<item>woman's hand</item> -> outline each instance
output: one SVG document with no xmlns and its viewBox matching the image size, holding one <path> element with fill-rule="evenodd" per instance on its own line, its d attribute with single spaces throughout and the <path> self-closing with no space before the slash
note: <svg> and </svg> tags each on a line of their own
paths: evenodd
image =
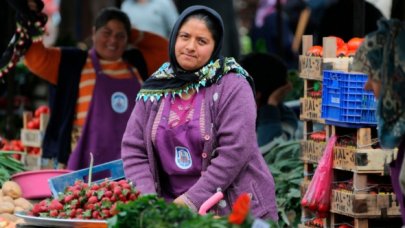
<svg viewBox="0 0 405 228">
<path fill-rule="evenodd" d="M 271 105 L 276 106 L 281 102 L 282 102 L 286 95 L 292 90 L 292 86 L 291 82 L 289 82 L 285 85 L 280 87 L 273 92 L 269 97 L 268 101 L 268 105 Z"/>
<path fill-rule="evenodd" d="M 185 202 L 182 196 L 180 196 L 178 197 L 172 202 L 180 206 L 183 206 L 188 207 L 188 206 Z"/>
</svg>

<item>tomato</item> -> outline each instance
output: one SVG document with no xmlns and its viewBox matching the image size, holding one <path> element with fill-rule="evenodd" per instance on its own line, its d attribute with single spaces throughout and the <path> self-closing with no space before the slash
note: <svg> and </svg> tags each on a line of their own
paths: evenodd
<svg viewBox="0 0 405 228">
<path fill-rule="evenodd" d="M 31 121 L 33 122 L 33 126 L 34 128 L 32 129 L 39 129 L 40 127 L 40 119 L 38 117 L 34 117 Z"/>
<path fill-rule="evenodd" d="M 348 48 L 346 44 L 343 45 L 337 48 L 336 55 L 337 57 L 341 57 L 348 56 Z"/>
<path fill-rule="evenodd" d="M 12 154 L 12 157 L 17 160 L 21 160 L 21 154 Z"/>
<path fill-rule="evenodd" d="M 41 117 L 39 116 L 43 113 L 46 114 L 50 112 L 48 111 L 50 111 L 48 106 L 42 105 L 40 106 L 35 110 L 34 115 L 36 117 Z"/>
<path fill-rule="evenodd" d="M 27 124 L 27 128 L 30 129 L 35 129 L 35 123 L 33 121 L 29 121 Z"/>
<path fill-rule="evenodd" d="M 348 48 L 349 51 L 353 51 L 355 52 L 364 40 L 364 38 L 355 37 L 351 39 L 350 39 L 347 44 Z"/>
<path fill-rule="evenodd" d="M 324 47 L 320 46 L 314 45 L 316 46 L 311 46 L 313 47 L 309 48 L 306 54 L 308 56 L 317 56 L 321 57 L 323 54 L 323 48 Z"/>
</svg>

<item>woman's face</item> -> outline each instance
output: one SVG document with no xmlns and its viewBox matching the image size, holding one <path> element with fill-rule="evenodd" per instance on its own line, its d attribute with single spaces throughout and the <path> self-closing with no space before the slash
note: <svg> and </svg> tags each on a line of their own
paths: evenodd
<svg viewBox="0 0 405 228">
<path fill-rule="evenodd" d="M 187 71 L 191 71 L 196 70 L 200 68 L 206 64 L 210 58 L 213 52 L 215 45 L 215 41 L 210 31 L 207 27 L 204 21 L 195 18 L 191 18 L 180 27 L 176 40 L 175 47 L 175 53 L 176 59 L 178 63 L 181 68 Z"/>
<path fill-rule="evenodd" d="M 127 45 L 128 37 L 124 24 L 122 22 L 113 19 L 108 22 L 105 26 L 99 28 L 97 31 L 93 30 L 93 38 L 92 36 L 94 46 L 100 58 L 107 60 L 113 61 L 117 60 L 121 57 L 125 50 Z"/>
<path fill-rule="evenodd" d="M 381 81 L 374 80 L 370 78 L 370 75 L 364 86 L 364 89 L 368 91 L 373 91 L 374 94 L 377 99 L 379 98 L 381 86 Z"/>
</svg>

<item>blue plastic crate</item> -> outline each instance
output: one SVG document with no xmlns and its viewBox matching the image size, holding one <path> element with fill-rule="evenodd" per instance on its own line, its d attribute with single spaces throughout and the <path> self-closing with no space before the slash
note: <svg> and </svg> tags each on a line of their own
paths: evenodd
<svg viewBox="0 0 405 228">
<path fill-rule="evenodd" d="M 321 117 L 325 119 L 327 124 L 342 125 L 352 127 L 358 127 L 370 125 L 376 125 L 376 103 L 374 95 L 371 91 L 367 91 L 363 88 L 368 78 L 367 74 L 346 72 L 329 70 L 325 70 L 323 73 L 322 108 Z"/>
<path fill-rule="evenodd" d="M 89 168 L 86 168 L 66 174 L 51 178 L 47 181 L 51 190 L 53 197 L 57 197 L 59 193 L 64 191 L 66 187 L 71 186 L 75 183 L 76 180 L 80 180 L 87 181 L 89 172 Z M 92 175 L 103 172 L 103 173 L 107 172 L 109 175 L 108 180 L 117 180 L 125 178 L 124 170 L 123 165 L 123 161 L 121 160 L 117 160 L 102 164 L 93 167 L 92 171 Z M 104 177 L 103 179 L 97 179 L 91 182 L 98 183 L 104 181 Z"/>
</svg>

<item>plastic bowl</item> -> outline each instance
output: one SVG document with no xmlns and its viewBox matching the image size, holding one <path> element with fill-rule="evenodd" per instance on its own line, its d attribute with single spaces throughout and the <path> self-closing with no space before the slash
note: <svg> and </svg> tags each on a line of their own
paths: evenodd
<svg viewBox="0 0 405 228">
<path fill-rule="evenodd" d="M 27 199 L 35 199 L 46 198 L 52 196 L 50 188 L 48 183 L 48 179 L 54 177 L 72 172 L 69 170 L 60 170 L 46 169 L 44 170 L 27 171 L 15 174 L 11 177 L 12 180 L 19 184 L 22 190 L 22 196 Z"/>
</svg>

